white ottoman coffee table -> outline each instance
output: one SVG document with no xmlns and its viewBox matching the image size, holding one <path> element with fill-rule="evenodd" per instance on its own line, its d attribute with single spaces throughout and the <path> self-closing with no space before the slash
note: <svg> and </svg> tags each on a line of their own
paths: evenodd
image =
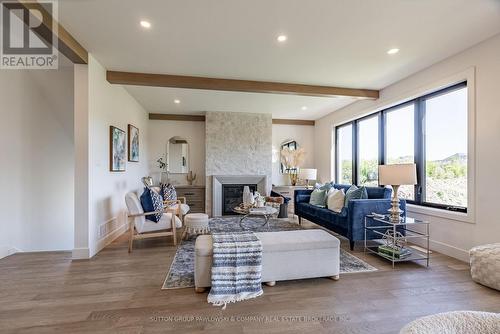
<svg viewBox="0 0 500 334">
<path fill-rule="evenodd" d="M 181 239 L 187 238 L 191 234 L 206 234 L 210 232 L 209 223 L 209 218 L 207 214 L 201 213 L 190 213 L 185 216 L 184 219 L 185 228 Z"/>
<path fill-rule="evenodd" d="M 340 264 L 340 242 L 337 238 L 325 231 L 318 229 L 283 231 L 275 232 L 259 232 L 254 234 L 260 239 L 262 246 L 262 281 L 271 286 L 275 285 L 277 281 L 322 277 L 328 277 L 334 280 L 339 280 Z M 212 249 L 212 238 L 210 234 L 197 237 L 195 245 L 195 292 L 202 292 L 211 285 Z"/>
<path fill-rule="evenodd" d="M 500 291 L 500 243 L 496 244 L 489 244 L 475 247 L 470 250 L 470 255 L 471 275 L 473 280 L 481 284 Z"/>
</svg>

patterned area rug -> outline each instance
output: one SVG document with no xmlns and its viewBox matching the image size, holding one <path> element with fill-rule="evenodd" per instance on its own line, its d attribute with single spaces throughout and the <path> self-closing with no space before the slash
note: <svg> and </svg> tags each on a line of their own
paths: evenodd
<svg viewBox="0 0 500 334">
<path fill-rule="evenodd" d="M 179 246 L 163 285 L 162 289 L 167 289 L 190 288 L 194 287 L 194 248 L 196 237 L 195 235 L 188 240 L 183 240 Z M 269 221 L 269 229 L 264 225 L 264 220 L 260 218 L 248 218 L 243 223 L 244 230 L 239 224 L 239 217 L 222 217 L 220 218 L 211 218 L 209 224 L 212 232 L 227 232 L 249 230 L 256 232 L 281 231 L 286 231 L 302 229 L 300 225 L 290 222 L 286 220 L 276 219 Z M 341 249 L 340 252 L 340 274 L 376 271 L 377 269 L 351 254 Z"/>
</svg>

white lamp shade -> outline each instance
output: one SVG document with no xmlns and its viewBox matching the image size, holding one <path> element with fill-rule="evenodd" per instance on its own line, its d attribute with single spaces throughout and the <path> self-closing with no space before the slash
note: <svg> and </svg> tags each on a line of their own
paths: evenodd
<svg viewBox="0 0 500 334">
<path fill-rule="evenodd" d="M 416 170 L 416 164 L 392 164 L 390 165 L 379 165 L 379 185 L 413 185 L 417 183 Z"/>
<path fill-rule="evenodd" d="M 300 169 L 298 177 L 301 179 L 306 180 L 316 180 L 317 176 L 317 169 L 309 169 L 303 168 L 305 169 Z"/>
</svg>

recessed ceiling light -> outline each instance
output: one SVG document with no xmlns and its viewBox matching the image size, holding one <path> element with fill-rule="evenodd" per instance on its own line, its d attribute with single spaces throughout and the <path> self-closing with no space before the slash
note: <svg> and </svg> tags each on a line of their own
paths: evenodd
<svg viewBox="0 0 500 334">
<path fill-rule="evenodd" d="M 285 35 L 280 35 L 277 37 L 277 41 L 280 42 L 285 42 L 287 40 L 287 36 Z"/>
<path fill-rule="evenodd" d="M 392 55 L 398 53 L 400 51 L 399 48 L 391 48 L 393 49 L 389 49 L 387 52 L 387 54 Z"/>
<path fill-rule="evenodd" d="M 175 99 L 174 102 L 176 104 L 180 104 L 181 101 L 179 99 Z"/>
<path fill-rule="evenodd" d="M 302 108 L 301 109 L 305 111 L 306 110 L 309 108 L 306 106 L 302 106 Z"/>
<path fill-rule="evenodd" d="M 151 28 L 151 23 L 148 21 L 142 20 L 141 22 L 140 20 L 140 24 L 143 28 L 147 28 L 147 29 Z"/>
</svg>

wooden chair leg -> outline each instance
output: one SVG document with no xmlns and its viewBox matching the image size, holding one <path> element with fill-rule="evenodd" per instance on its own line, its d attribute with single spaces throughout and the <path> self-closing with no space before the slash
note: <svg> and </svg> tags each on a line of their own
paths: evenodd
<svg viewBox="0 0 500 334">
<path fill-rule="evenodd" d="M 128 252 L 130 253 L 132 252 L 133 244 L 134 230 L 134 226 L 131 222 L 129 229 L 129 243 Z"/>
<path fill-rule="evenodd" d="M 176 215 L 174 214 L 172 214 L 172 219 L 171 223 L 172 225 L 173 241 L 175 247 L 177 244 L 176 226 Z"/>
</svg>

